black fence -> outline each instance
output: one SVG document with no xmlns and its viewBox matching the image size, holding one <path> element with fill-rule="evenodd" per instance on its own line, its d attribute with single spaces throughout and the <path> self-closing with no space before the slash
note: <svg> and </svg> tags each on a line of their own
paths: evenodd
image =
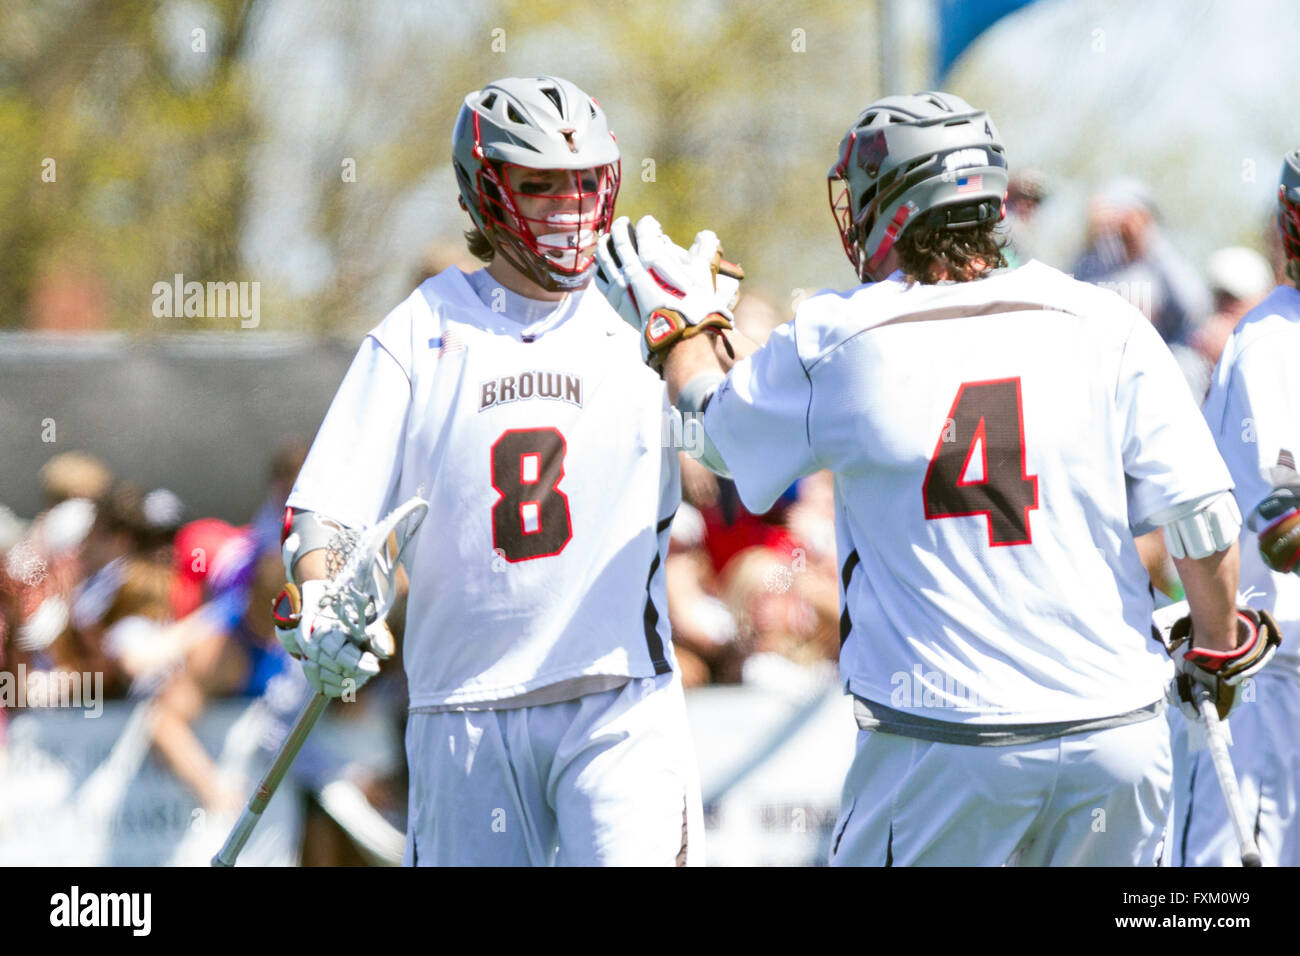
<svg viewBox="0 0 1300 956">
<path fill-rule="evenodd" d="M 247 332 L 182 335 L 139 339 L 117 334 L 68 335 L 0 333 L 0 502 L 24 517 L 32 517 L 41 506 L 38 472 L 45 462 L 59 452 L 81 449 L 101 457 L 116 475 L 148 488 L 169 487 L 186 502 L 188 517 L 212 515 L 237 523 L 247 522 L 265 495 L 271 456 L 281 441 L 294 436 L 311 441 L 361 340 L 322 340 L 307 336 Z"/>
</svg>

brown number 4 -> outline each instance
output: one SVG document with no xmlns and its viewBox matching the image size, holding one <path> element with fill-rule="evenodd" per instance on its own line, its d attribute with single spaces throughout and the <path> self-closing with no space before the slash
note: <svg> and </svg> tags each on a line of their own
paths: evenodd
<svg viewBox="0 0 1300 956">
<path fill-rule="evenodd" d="M 1032 544 L 1028 512 L 1038 508 L 1037 476 L 1026 475 L 1023 412 L 1020 377 L 989 381 L 964 383 L 960 386 L 927 469 L 922 491 L 927 520 L 983 514 L 988 518 L 989 546 Z M 967 477 L 977 470 L 977 477 Z"/>
</svg>

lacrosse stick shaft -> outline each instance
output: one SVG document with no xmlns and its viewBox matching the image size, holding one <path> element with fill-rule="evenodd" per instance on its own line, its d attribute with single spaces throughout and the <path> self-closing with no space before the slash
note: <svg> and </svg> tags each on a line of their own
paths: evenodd
<svg viewBox="0 0 1300 956">
<path fill-rule="evenodd" d="M 1239 846 L 1243 867 L 1261 867 L 1261 861 L 1259 849 L 1249 829 L 1239 786 L 1227 747 L 1212 690 L 1199 684 L 1196 690 L 1197 707 L 1205 724 L 1207 743 L 1222 792 L 1226 802 Z"/>
<path fill-rule="evenodd" d="M 221 849 L 211 861 L 212 867 L 233 867 L 238 855 L 251 835 L 260 818 L 288 771 L 315 724 L 329 702 L 329 698 L 317 692 L 307 704 L 280 748 L 273 762 L 251 797 Z"/>
</svg>

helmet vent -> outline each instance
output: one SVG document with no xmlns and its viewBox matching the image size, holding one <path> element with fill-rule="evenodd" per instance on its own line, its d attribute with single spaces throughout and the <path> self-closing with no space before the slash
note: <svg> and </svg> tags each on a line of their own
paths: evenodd
<svg viewBox="0 0 1300 956">
<path fill-rule="evenodd" d="M 506 109 L 507 117 L 509 120 L 518 124 L 522 125 L 526 122 L 523 117 L 516 109 L 512 103 L 507 103 Z"/>
<path fill-rule="evenodd" d="M 481 106 L 484 110 L 490 110 L 495 104 L 497 97 L 497 93 L 493 92 L 488 94 L 482 101 Z"/>
<path fill-rule="evenodd" d="M 591 117 L 594 118 L 597 116 L 596 104 L 592 101 L 589 105 Z"/>
<path fill-rule="evenodd" d="M 553 87 L 548 87 L 539 91 L 544 95 L 553 103 L 558 114 L 563 116 L 564 112 L 559 92 Z"/>
</svg>

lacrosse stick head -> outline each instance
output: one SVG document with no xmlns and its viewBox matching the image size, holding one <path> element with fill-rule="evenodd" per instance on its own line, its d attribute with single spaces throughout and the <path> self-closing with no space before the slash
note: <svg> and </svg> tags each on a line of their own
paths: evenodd
<svg viewBox="0 0 1300 956">
<path fill-rule="evenodd" d="M 342 555 L 343 561 L 337 573 L 333 575 L 326 597 L 341 622 L 354 634 L 363 634 L 368 626 L 385 618 L 396 597 L 396 576 L 399 563 L 428 511 L 428 502 L 418 497 L 412 497 L 394 510 L 379 523 L 357 534 L 350 544 L 343 542 L 337 551 L 331 546 L 331 558 Z"/>
</svg>

